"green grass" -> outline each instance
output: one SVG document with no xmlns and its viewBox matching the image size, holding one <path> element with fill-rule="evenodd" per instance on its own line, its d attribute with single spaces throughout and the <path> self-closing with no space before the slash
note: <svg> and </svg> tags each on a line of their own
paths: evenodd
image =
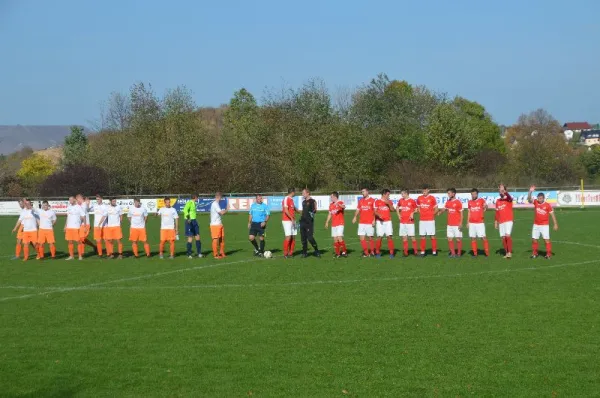
<svg viewBox="0 0 600 398">
<path fill-rule="evenodd" d="M 140 396 L 364 396 L 591 396 L 600 394 L 600 244 L 597 239 L 600 211 L 560 210 L 556 213 L 562 230 L 553 233 L 555 257 L 550 260 L 529 260 L 532 211 L 518 211 L 515 226 L 515 257 L 509 262 L 496 253 L 489 258 L 448 259 L 445 240 L 440 239 L 440 257 L 360 259 L 354 225 L 348 223 L 346 234 L 352 253 L 348 259 L 332 259 L 329 247 L 323 258 L 282 260 L 280 250 L 273 259 L 255 259 L 246 237 L 246 214 L 225 216 L 228 258 L 219 261 L 211 258 L 189 260 L 182 255 L 173 260 L 148 259 L 111 261 L 88 257 L 82 262 L 49 261 L 25 263 L 8 259 L 14 251 L 13 218 L 0 218 L 1 278 L 0 287 L 0 396 Z M 267 237 L 269 249 L 281 249 L 282 231 L 276 214 Z M 329 233 L 322 228 L 324 215 L 317 219 L 317 238 L 322 247 L 330 246 Z M 496 231 L 488 224 L 493 249 L 501 247 Z M 158 224 L 154 218 L 149 227 L 151 242 L 156 242 Z M 208 237 L 208 218 L 201 217 L 202 237 Z M 438 220 L 439 237 L 443 237 L 445 217 Z M 178 247 L 181 254 L 186 244 L 179 240 Z M 209 250 L 209 240 L 204 240 L 203 250 Z M 59 239 L 59 250 L 66 247 Z"/>
</svg>

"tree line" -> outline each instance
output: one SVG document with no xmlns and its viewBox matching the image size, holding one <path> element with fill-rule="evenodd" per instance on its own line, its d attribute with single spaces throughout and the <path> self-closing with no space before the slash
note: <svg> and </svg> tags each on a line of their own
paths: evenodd
<svg viewBox="0 0 600 398">
<path fill-rule="evenodd" d="M 560 123 L 543 109 L 522 115 L 514 125 L 502 130 L 481 104 L 461 97 L 453 97 L 380 74 L 369 83 L 353 91 L 330 92 L 321 80 L 311 80 L 299 88 L 267 91 L 259 103 L 253 94 L 243 88 L 235 92 L 228 104 L 219 108 L 198 108 L 188 88 L 178 87 L 158 96 L 148 84 L 133 84 L 128 94 L 113 93 L 102 109 L 97 133 L 86 136 L 81 128 L 73 127 L 63 146 L 63 155 L 59 165 L 28 149 L 0 158 L 0 186 L 2 196 L 62 196 L 75 192 L 133 195 L 224 191 L 229 192 L 282 192 L 287 186 L 310 187 L 316 190 L 357 190 L 363 187 L 416 187 L 426 182 L 435 187 L 495 186 L 500 180 L 510 185 L 526 185 L 532 182 L 549 185 L 574 184 L 582 177 L 595 181 L 600 171 L 600 151 L 597 147 L 590 151 L 565 141 Z"/>
</svg>

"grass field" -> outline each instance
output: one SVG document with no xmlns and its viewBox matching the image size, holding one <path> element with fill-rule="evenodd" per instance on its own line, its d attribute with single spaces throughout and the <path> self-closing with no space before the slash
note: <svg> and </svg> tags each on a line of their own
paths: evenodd
<svg viewBox="0 0 600 398">
<path fill-rule="evenodd" d="M 282 260 L 281 253 L 282 230 L 276 214 L 267 236 L 267 248 L 279 250 L 271 260 L 254 258 L 246 234 L 246 214 L 224 216 L 228 255 L 224 260 L 185 258 L 185 242 L 178 241 L 179 256 L 174 260 L 145 259 L 103 260 L 88 256 L 84 261 L 9 261 L 14 251 L 13 218 L 1 218 L 0 347 L 0 395 L 29 397 L 110 396 L 295 396 L 299 397 L 328 396 L 600 396 L 600 247 L 598 231 L 600 210 L 560 210 L 556 211 L 561 229 L 553 234 L 555 255 L 551 260 L 529 259 L 532 210 L 516 212 L 514 259 L 505 261 L 499 254 L 476 258 L 448 259 L 445 240 L 439 239 L 442 252 L 439 257 L 360 259 L 356 228 L 349 223 L 345 229 L 349 246 L 354 252 L 346 259 L 333 259 L 328 231 L 323 230 L 324 214 L 318 215 L 316 238 L 326 252 L 322 258 Z M 494 250 L 502 246 L 490 222 L 487 227 Z M 149 228 L 152 243 L 156 243 L 158 223 L 152 218 Z M 202 236 L 208 237 L 208 218 L 201 216 Z M 438 220 L 439 237 L 445 236 L 445 215 Z M 208 251 L 211 243 L 205 238 L 202 250 Z M 59 250 L 67 247 L 59 238 Z"/>
</svg>

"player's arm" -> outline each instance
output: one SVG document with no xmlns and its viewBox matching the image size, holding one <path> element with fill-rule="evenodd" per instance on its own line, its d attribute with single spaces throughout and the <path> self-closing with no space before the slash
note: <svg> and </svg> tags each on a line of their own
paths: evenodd
<svg viewBox="0 0 600 398">
<path fill-rule="evenodd" d="M 395 208 L 393 202 L 390 200 L 389 199 L 386 203 L 392 212 L 396 209 Z"/>
<path fill-rule="evenodd" d="M 535 190 L 535 186 L 531 186 L 529 189 L 528 193 L 527 198 L 528 203 L 532 204 L 533 202 L 533 193 Z"/>
<path fill-rule="evenodd" d="M 328 228 L 329 224 L 330 221 L 332 216 L 331 213 L 332 212 L 329 212 L 327 218 L 325 222 L 325 228 Z"/>
<path fill-rule="evenodd" d="M 248 223 L 248 228 L 250 228 L 252 221 L 252 214 L 253 213 L 249 212 Z"/>
<path fill-rule="evenodd" d="M 284 204 L 284 214 L 291 220 L 293 220 L 294 219 L 291 214 L 289 210 L 289 208 L 287 204 L 288 203 Z"/>
<path fill-rule="evenodd" d="M 360 212 L 360 208 L 358 206 L 357 209 L 356 209 L 354 217 L 352 222 L 354 223 L 352 224 L 356 223 L 357 219 L 358 215 L 359 217 Z"/>
<path fill-rule="evenodd" d="M 193 205 L 192 201 L 188 201 L 184 207 L 183 214 L 184 218 L 186 221 L 187 222 L 191 222 L 190 213 L 191 215 L 191 205 Z"/>
<path fill-rule="evenodd" d="M 218 213 L 221 215 L 223 215 L 227 213 L 229 211 L 226 209 L 221 209 L 219 206 L 220 211 Z"/>
<path fill-rule="evenodd" d="M 18 227 L 21 225 L 22 221 L 22 217 L 19 217 L 19 218 L 16 223 L 15 226 L 12 231 L 13 233 L 17 231 Z"/>
<path fill-rule="evenodd" d="M 462 208 L 461 207 L 460 214 L 460 219 L 459 226 L 459 230 L 461 229 L 464 221 L 464 212 Z"/>
<path fill-rule="evenodd" d="M 550 213 L 551 217 L 553 221 L 553 228 L 555 231 L 559 229 L 558 225 L 554 210 L 553 209 Z"/>
<path fill-rule="evenodd" d="M 57 218 L 56 214 L 53 214 L 51 218 L 52 226 L 54 227 L 55 224 L 57 220 Z"/>
<path fill-rule="evenodd" d="M 175 228 L 174 228 L 176 232 L 176 234 L 179 229 L 179 218 L 176 214 L 174 219 L 175 223 Z"/>
<path fill-rule="evenodd" d="M 311 204 L 313 216 L 314 218 L 314 216 L 317 212 L 317 202 L 313 199 Z"/>
</svg>

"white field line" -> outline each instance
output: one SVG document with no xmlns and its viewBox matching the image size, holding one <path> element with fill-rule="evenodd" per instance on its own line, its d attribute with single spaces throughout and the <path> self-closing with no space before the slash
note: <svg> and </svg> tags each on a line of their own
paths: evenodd
<svg viewBox="0 0 600 398">
<path fill-rule="evenodd" d="M 539 271 L 543 270 L 600 263 L 600 259 L 587 261 L 570 263 L 556 264 L 538 267 L 512 268 L 508 268 L 500 270 L 491 270 L 466 273 L 428 275 L 407 276 L 401 277 L 375 278 L 352 279 L 342 280 L 320 280 L 278 283 L 235 284 L 215 284 L 193 285 L 165 286 L 102 286 L 102 284 L 96 284 L 78 287 L 67 287 L 37 294 L 13 297 L 15 299 L 48 294 L 56 292 L 92 290 L 164 290 L 207 289 L 232 288 L 249 288 L 272 287 L 300 286 L 315 285 L 340 284 L 346 284 L 370 282 L 380 282 L 410 280 L 457 278 L 464 277 L 530 271 Z M 34 287 L 13 287 L 27 289 Z"/>
</svg>

